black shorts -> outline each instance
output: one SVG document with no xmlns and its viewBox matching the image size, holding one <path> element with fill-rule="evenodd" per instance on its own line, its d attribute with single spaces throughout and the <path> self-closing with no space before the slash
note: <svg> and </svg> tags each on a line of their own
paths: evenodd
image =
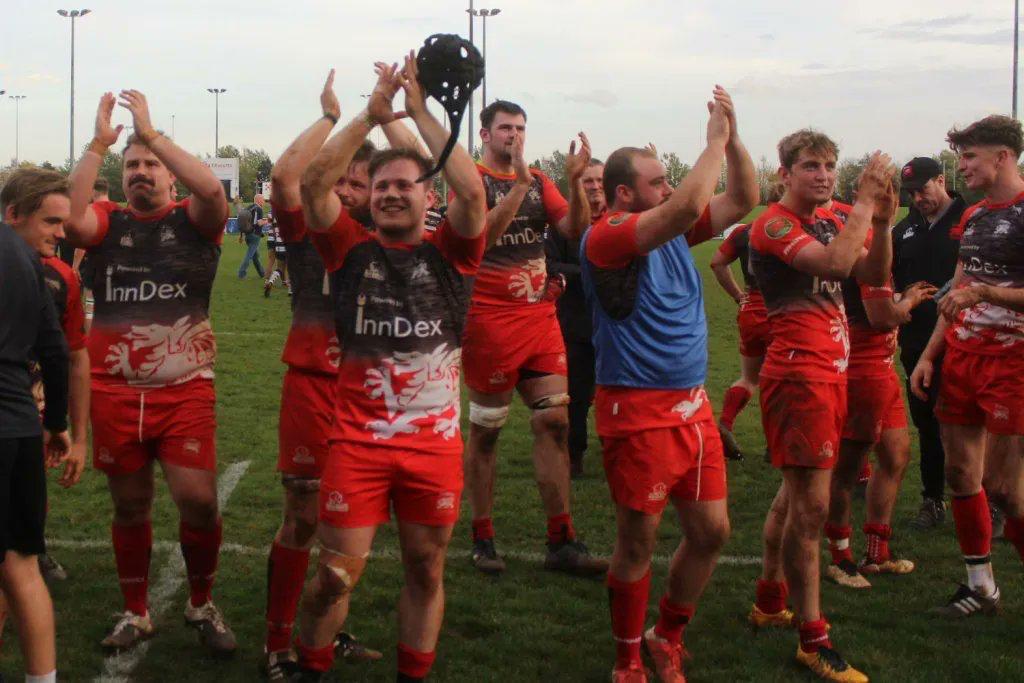
<svg viewBox="0 0 1024 683">
<path fill-rule="evenodd" d="M 45 553 L 45 541 L 44 537 L 47 497 L 42 436 L 0 439 L 0 562 L 9 549 L 24 555 L 36 555 Z"/>
<path fill-rule="evenodd" d="M 278 243 L 275 240 L 267 239 L 266 246 L 268 253 L 276 251 Z"/>
</svg>

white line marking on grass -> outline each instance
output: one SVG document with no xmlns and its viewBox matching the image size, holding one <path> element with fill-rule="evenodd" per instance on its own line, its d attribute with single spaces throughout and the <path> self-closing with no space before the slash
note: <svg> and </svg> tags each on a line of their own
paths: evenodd
<svg viewBox="0 0 1024 683">
<path fill-rule="evenodd" d="M 107 549 L 111 546 L 108 541 L 47 539 L 47 546 L 55 548 L 84 549 Z M 265 557 L 269 551 L 269 546 L 257 547 L 234 543 L 223 543 L 220 552 L 257 557 Z M 728 566 L 751 566 L 760 565 L 762 561 L 760 557 L 749 555 L 732 556 L 724 555 L 719 558 L 718 564 Z M 502 555 L 513 560 L 542 564 L 546 556 L 542 553 L 513 551 L 503 551 Z M 373 550 L 371 557 L 393 560 L 400 560 L 400 551 L 394 548 L 383 547 Z M 172 541 L 154 541 L 154 550 L 173 551 L 179 548 L 179 543 Z M 469 559 L 471 555 L 470 551 L 462 550 L 449 550 L 448 559 Z M 651 560 L 657 564 L 668 564 L 672 557 L 668 555 L 657 555 Z M 313 547 L 313 554 L 317 553 L 317 548 Z"/>
<path fill-rule="evenodd" d="M 280 334 L 267 332 L 256 332 L 234 331 L 216 331 L 214 336 L 229 336 L 254 337 L 282 336 Z"/>
<path fill-rule="evenodd" d="M 154 589 L 150 592 L 149 608 L 151 620 L 156 621 L 171 605 L 171 600 L 184 582 L 186 573 L 183 557 L 178 543 L 165 541 L 154 544 L 154 549 L 166 549 L 171 551 L 168 561 L 161 569 Z M 104 673 L 95 679 L 95 683 L 125 683 L 130 680 L 130 675 L 146 656 L 151 641 L 144 641 L 128 652 L 107 657 L 104 664 Z M 217 493 L 219 510 L 223 512 L 232 493 L 250 465 L 250 460 L 231 464 L 218 479 Z M 68 547 L 92 547 L 93 542 L 98 547 L 110 548 L 109 543 L 105 542 L 84 541 L 71 544 Z M 61 547 L 61 541 L 53 541 L 54 547 Z"/>
</svg>

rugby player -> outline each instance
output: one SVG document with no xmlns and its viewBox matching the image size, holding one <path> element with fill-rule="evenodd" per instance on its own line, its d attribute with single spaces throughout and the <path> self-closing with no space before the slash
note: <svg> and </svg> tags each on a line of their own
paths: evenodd
<svg viewBox="0 0 1024 683">
<path fill-rule="evenodd" d="M 334 661 L 334 637 L 346 618 L 350 596 L 365 568 L 377 527 L 395 510 L 406 580 L 399 601 L 398 680 L 423 680 L 432 667 L 444 609 L 443 569 L 446 550 L 458 514 L 462 484 L 462 444 L 459 427 L 461 333 L 467 297 L 463 278 L 475 272 L 483 253 L 486 208 L 482 183 L 468 152 L 457 144 L 443 169 L 453 194 L 445 220 L 434 232 L 424 236 L 428 182 L 416 182 L 432 165 L 414 149 L 393 149 L 377 154 L 370 162 L 371 209 L 375 232 L 370 234 L 346 210 L 333 188 L 372 129 L 397 117 L 379 91 L 389 85 L 378 81 L 368 109 L 360 113 L 322 147 L 302 174 L 300 190 L 305 221 L 330 273 L 340 354 L 331 449 L 320 484 L 318 537 L 322 548 L 316 573 L 305 589 L 300 608 L 298 680 L 319 680 Z M 449 135 L 427 109 L 417 75 L 415 58 L 411 52 L 396 78 L 405 92 L 406 111 L 433 154 L 440 155 Z"/>
<path fill-rule="evenodd" d="M 467 490 L 472 513 L 473 563 L 479 571 L 494 574 L 504 571 L 506 565 L 495 549 L 493 515 L 497 444 L 515 390 L 530 409 L 535 476 L 547 520 L 547 551 L 544 568 L 582 575 L 600 575 L 606 571 L 608 562 L 591 556 L 586 547 L 577 539 L 570 511 L 570 471 L 567 444 L 569 398 L 565 348 L 553 300 L 545 296 L 548 282 L 544 250 L 545 230 L 557 230 L 569 239 L 578 239 L 590 222 L 589 204 L 580 184 L 590 158 L 589 143 L 581 133 L 581 153 L 575 153 L 575 140 L 565 160 L 570 196 L 568 204 L 552 181 L 540 171 L 528 167 L 525 159 L 526 113 L 518 104 L 498 99 L 484 108 L 480 115 L 483 156 L 478 168 L 487 192 L 487 251 L 474 285 L 465 333 L 464 367 L 470 402 L 470 429 L 466 457 Z"/>
<path fill-rule="evenodd" d="M 223 187 L 208 167 L 152 127 L 147 100 L 139 90 L 123 90 L 118 104 L 131 112 L 135 129 L 123 152 L 123 188 L 129 204 L 126 209 L 112 202 L 90 203 L 94 182 L 105 153 L 118 139 L 122 128 L 110 125 L 116 97 L 108 92 L 100 98 L 93 141 L 70 175 L 72 207 L 67 229 L 70 242 L 88 250 L 94 268 L 95 316 L 88 343 L 92 369 L 93 466 L 106 474 L 113 503 L 112 543 L 125 609 L 102 645 L 108 650 L 124 650 L 155 634 L 146 602 L 152 541 L 151 511 L 154 493 L 153 463 L 158 460 L 179 513 L 179 535 L 190 588 L 184 620 L 198 631 L 201 643 L 216 654 L 231 654 L 236 648 L 235 638 L 211 598 L 222 535 L 216 485 L 214 362 L 217 348 L 209 318 L 209 301 L 228 212 Z M 184 201 L 172 201 L 172 187 L 177 178 L 192 194 Z"/>
<path fill-rule="evenodd" d="M 841 281 L 853 274 L 868 285 L 881 286 L 888 280 L 891 260 L 890 220 L 897 197 L 892 185 L 890 159 L 875 152 L 864 171 L 857 199 L 846 224 L 822 205 L 831 197 L 839 148 L 827 136 L 812 130 L 800 130 L 779 141 L 780 177 L 786 189 L 782 198 L 754 221 L 750 235 L 750 265 L 765 298 L 772 335 L 759 378 L 762 421 L 773 465 L 782 469 L 783 482 L 765 521 L 765 571 L 757 586 L 757 601 L 750 617 L 756 624 L 793 621 L 785 607 L 786 592 L 792 590 L 800 639 L 796 660 L 823 678 L 840 681 L 867 681 L 865 676 L 851 667 L 832 647 L 819 601 L 818 557 L 820 538 L 828 506 L 830 481 L 845 415 L 849 337 L 842 306 Z M 869 250 L 863 248 L 871 227 L 877 232 Z"/>
<path fill-rule="evenodd" d="M 676 190 L 669 185 L 663 165 L 651 150 L 629 147 L 616 150 L 607 159 L 603 180 L 609 210 L 585 235 L 581 251 L 584 286 L 593 312 L 597 366 L 596 421 L 609 487 L 616 506 L 617 536 L 607 579 L 616 652 L 613 680 L 622 683 L 647 681 L 640 654 L 642 643 L 652 656 L 660 681 L 684 682 L 682 634 L 711 575 L 729 531 L 724 453 L 704 384 L 707 368 L 707 329 L 700 276 L 688 247 L 710 239 L 747 213 L 757 203 L 758 191 L 753 163 L 738 134 L 731 98 L 716 86 L 707 131 L 707 146 Z M 651 573 L 650 566 L 662 513 L 670 499 L 676 509 L 684 535 L 672 559 L 656 625 L 644 632 Z M 724 160 L 729 168 L 725 194 L 712 196 Z"/>
<path fill-rule="evenodd" d="M 1024 183 L 1017 166 L 1024 144 L 1020 121 L 995 114 L 948 133 L 947 141 L 960 158 L 958 168 L 968 188 L 986 194 L 982 201 L 967 209 L 954 232 L 960 237 L 959 260 L 950 291 L 939 302 L 940 317 L 930 340 L 911 377 L 912 391 L 923 401 L 934 388 L 932 379 L 941 356 L 941 375 L 935 412 L 940 424 L 956 530 L 968 576 L 947 603 L 934 611 L 954 619 L 998 611 L 1000 596 L 991 565 L 992 522 L 988 506 L 988 498 L 1005 513 L 1004 537 L 1014 545 L 1024 561 L 1024 386 L 1024 218 Z"/>
<path fill-rule="evenodd" d="M 300 199 L 300 179 L 308 164 L 323 145 L 340 116 L 340 105 L 333 90 L 334 72 L 332 68 L 319 98 L 323 115 L 292 142 L 272 168 L 270 201 L 288 254 L 294 286 L 292 323 L 281 359 L 288 366 L 283 383 L 280 414 L 278 467 L 285 491 L 284 520 L 275 537 L 268 560 L 267 631 L 263 669 L 269 680 L 281 680 L 292 667 L 291 639 L 292 629 L 308 566 L 309 556 L 316 532 L 320 481 L 329 451 L 329 436 L 333 421 L 340 349 L 334 329 L 333 304 L 325 285 L 325 268 L 305 226 Z M 333 188 L 346 212 L 369 218 L 369 183 L 367 167 L 374 148 L 368 140 L 358 148 L 347 170 Z M 343 632 L 337 636 L 342 656 L 357 659 L 380 659 L 381 654 L 360 644 L 351 634 Z M 416 148 L 415 136 L 399 120 L 384 124 L 385 134 L 393 146 Z M 393 69 L 382 74 L 387 65 L 378 65 L 378 73 L 386 85 L 370 103 L 371 109 L 389 104 L 394 94 Z"/>
</svg>

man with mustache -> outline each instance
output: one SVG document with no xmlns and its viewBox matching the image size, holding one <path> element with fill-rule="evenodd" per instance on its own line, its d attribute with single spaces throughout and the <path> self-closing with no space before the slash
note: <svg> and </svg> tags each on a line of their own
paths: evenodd
<svg viewBox="0 0 1024 683">
<path fill-rule="evenodd" d="M 545 174 L 528 167 L 525 159 L 526 113 L 518 104 L 496 99 L 480 113 L 483 156 L 478 168 L 488 194 L 488 249 L 473 287 L 472 304 L 466 321 L 464 367 L 470 398 L 470 429 L 466 459 L 467 486 L 472 513 L 473 565 L 483 573 L 498 574 L 506 568 L 496 549 L 493 511 L 497 464 L 497 441 L 508 416 L 513 393 L 517 390 L 531 411 L 534 471 L 547 521 L 547 551 L 544 568 L 585 576 L 602 575 L 608 563 L 592 556 L 577 538 L 570 512 L 570 475 L 567 448 L 568 404 L 566 355 L 553 301 L 545 296 L 547 281 L 543 243 L 546 230 L 558 230 L 567 238 L 578 239 L 590 221 L 589 206 L 580 183 L 590 157 L 589 144 L 581 133 L 581 153 L 575 154 L 575 140 L 565 160 L 570 196 L 568 204 L 554 184 Z"/>
<path fill-rule="evenodd" d="M 350 598 L 364 570 L 377 528 L 396 513 L 405 579 L 399 602 L 398 681 L 422 681 L 432 668 L 444 610 L 443 570 L 447 548 L 458 513 L 462 484 L 462 443 L 459 428 L 461 334 L 467 298 L 465 279 L 474 273 L 482 257 L 485 214 L 484 191 L 471 157 L 457 144 L 442 169 L 453 193 L 446 218 L 434 232 L 425 234 L 427 183 L 420 179 L 433 164 L 414 149 L 396 148 L 375 154 L 369 165 L 370 205 L 375 231 L 369 234 L 347 211 L 333 188 L 372 129 L 398 119 L 389 102 L 398 84 L 405 90 L 405 109 L 433 154 L 441 155 L 449 135 L 427 109 L 417 75 L 415 57 L 410 53 L 400 74 L 392 66 L 382 71 L 367 107 L 321 148 L 303 173 L 300 189 L 305 220 L 330 275 L 340 353 L 331 448 L 322 477 L 317 535 L 322 547 L 318 567 L 302 598 L 297 646 L 301 668 L 293 681 L 320 681 L 335 657 L 334 640 L 347 615 Z"/>
<path fill-rule="evenodd" d="M 782 470 L 783 481 L 766 520 L 764 573 L 757 583 L 757 597 L 751 619 L 756 625 L 791 624 L 795 618 L 799 628 L 798 662 L 829 681 L 867 682 L 867 677 L 849 665 L 831 645 L 826 622 L 820 608 L 818 554 L 829 501 L 829 488 L 846 411 L 846 372 L 849 361 L 849 334 L 842 303 L 842 280 L 854 273 L 861 282 L 877 287 L 887 283 L 891 261 L 890 221 L 897 205 L 888 156 L 875 152 L 863 173 L 856 202 L 846 223 L 822 205 L 830 199 L 835 182 L 838 146 L 824 134 L 805 128 L 782 139 L 778 145 L 781 180 L 786 189 L 782 197 L 753 222 L 750 235 L 750 265 L 763 293 L 771 327 L 771 339 L 759 377 L 762 420 L 772 464 Z M 792 590 L 796 616 L 786 608 L 786 596 Z M 869 250 L 864 248 L 869 229 L 876 231 Z M 779 530 L 778 538 L 770 537 L 770 529 Z"/>
<path fill-rule="evenodd" d="M 128 649 L 155 633 L 146 602 L 152 541 L 151 509 L 154 493 L 153 461 L 159 461 L 180 517 L 179 533 L 190 589 L 184 612 L 186 623 L 198 630 L 201 642 L 216 654 L 231 654 L 236 648 L 235 638 L 211 598 L 222 535 L 216 484 L 214 364 L 216 344 L 209 318 L 210 296 L 228 212 L 223 188 L 210 169 L 153 127 L 146 98 L 138 90 L 123 90 L 118 104 L 131 112 L 135 129 L 123 152 L 123 182 L 128 208 L 109 202 L 90 203 L 93 184 L 105 153 L 117 140 L 123 127 L 110 125 L 116 97 L 109 92 L 100 99 L 93 141 L 70 175 L 72 207 L 67 232 L 70 241 L 88 250 L 94 264 L 95 315 L 89 341 L 93 394 L 92 419 L 94 466 L 106 474 L 114 506 L 112 541 L 125 610 L 101 646 L 112 651 Z M 192 193 L 184 201 L 173 201 L 172 192 L 176 178 Z"/>
</svg>

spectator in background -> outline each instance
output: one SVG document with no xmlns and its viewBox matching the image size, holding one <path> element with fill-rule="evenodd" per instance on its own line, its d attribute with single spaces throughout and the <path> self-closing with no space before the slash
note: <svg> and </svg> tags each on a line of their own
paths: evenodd
<svg viewBox="0 0 1024 683">
<path fill-rule="evenodd" d="M 967 206 L 960 196 L 947 191 L 942 165 L 930 158 L 918 157 L 908 162 L 901 171 L 901 189 L 909 195 L 911 208 L 907 216 L 896 225 L 893 231 L 893 273 L 895 290 L 899 292 L 917 282 L 924 281 L 940 288 L 952 278 L 956 267 L 959 243 L 949 232 L 958 224 Z M 944 487 L 945 479 L 945 456 L 939 432 L 939 425 L 933 411 L 937 392 L 931 392 L 928 401 L 922 401 L 908 389 L 907 394 L 912 420 L 918 431 L 920 448 L 920 472 L 923 486 L 921 507 L 911 526 L 917 529 L 929 529 L 943 522 L 945 517 Z M 915 367 L 929 340 L 938 318 L 936 302 L 928 300 L 913 310 L 910 321 L 901 326 L 899 333 L 900 359 L 908 377 Z M 933 382 L 938 386 L 938 364 Z"/>
<path fill-rule="evenodd" d="M 583 475 L 583 460 L 588 444 L 587 421 L 594 394 L 595 368 L 591 315 L 585 301 L 580 277 L 579 250 L 580 240 L 569 240 L 555 230 L 548 230 L 545 240 L 545 249 L 549 280 L 556 280 L 555 289 L 564 286 L 564 291 L 556 302 L 557 314 L 566 348 L 570 402 L 568 407 L 569 423 L 568 449 L 570 458 L 570 473 L 573 479 Z M 583 188 L 591 211 L 592 221 L 596 221 L 604 214 L 606 207 L 602 178 L 604 170 L 603 162 L 592 158 L 582 177 Z"/>
<path fill-rule="evenodd" d="M 441 205 L 439 192 L 431 188 L 427 193 L 426 217 L 425 228 L 427 232 L 434 232 L 444 219 L 446 215 L 446 206 Z"/>
<path fill-rule="evenodd" d="M 246 278 L 249 264 L 251 261 L 259 277 L 264 279 L 265 273 L 259 258 L 259 245 L 263 229 L 268 223 L 264 213 L 264 198 L 259 193 L 253 198 L 255 203 L 238 211 L 239 243 L 245 242 L 247 250 L 238 271 L 239 280 Z"/>
</svg>

